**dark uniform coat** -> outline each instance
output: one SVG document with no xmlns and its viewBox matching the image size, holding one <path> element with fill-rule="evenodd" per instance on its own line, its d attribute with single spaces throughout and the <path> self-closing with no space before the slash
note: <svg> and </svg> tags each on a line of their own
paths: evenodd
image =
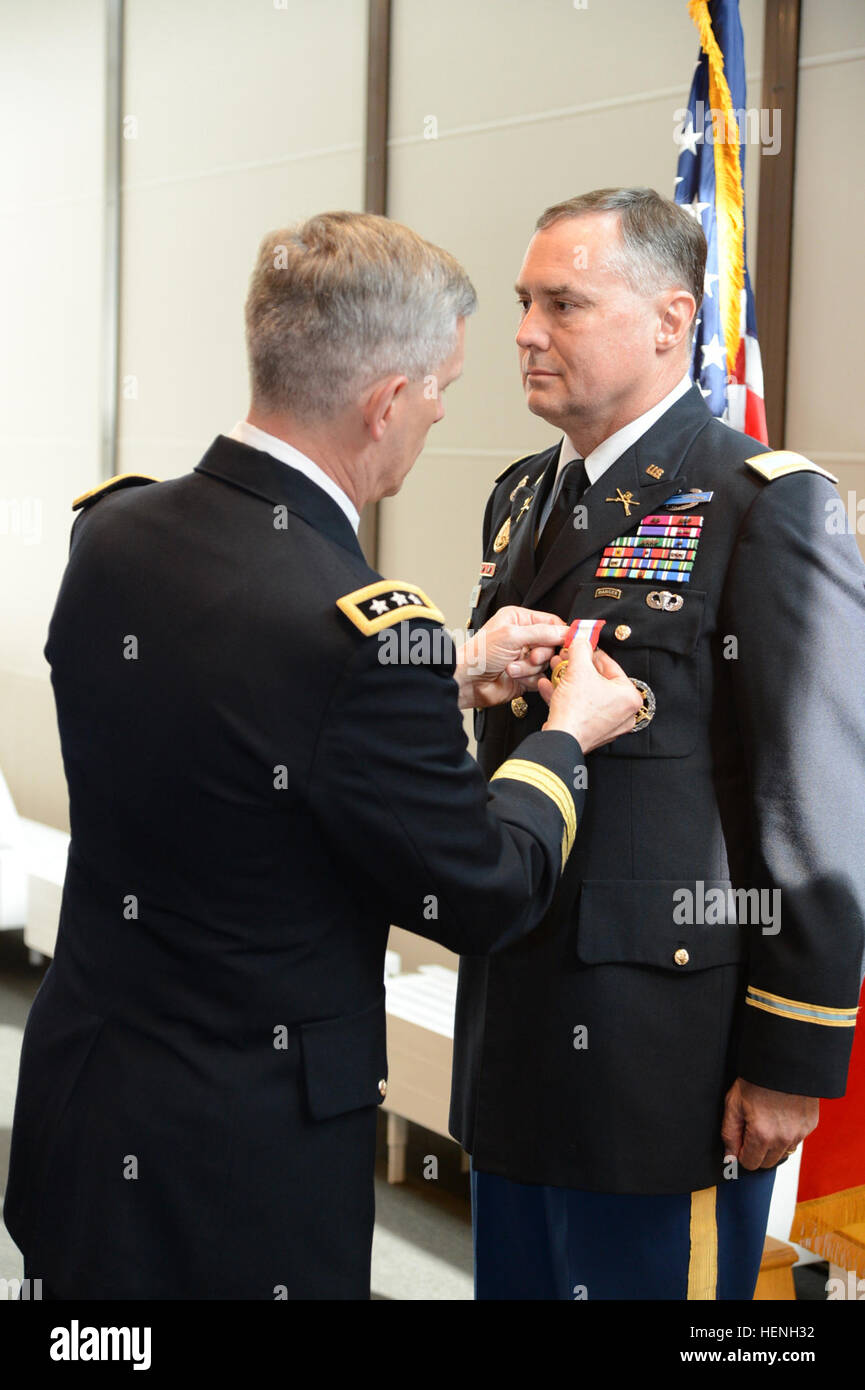
<svg viewBox="0 0 865 1390">
<path fill-rule="evenodd" d="M 480 626 L 503 604 L 523 603 L 571 618 L 604 618 L 600 645 L 654 692 L 657 710 L 649 725 L 588 756 L 586 817 L 552 908 L 539 931 L 489 960 L 464 956 L 460 966 L 451 1126 L 480 1169 L 521 1181 L 620 1193 L 677 1193 L 713 1186 L 722 1176 L 721 1122 L 725 1092 L 737 1076 L 773 1090 L 836 1097 L 844 1090 L 861 977 L 865 897 L 865 572 L 852 534 L 838 534 L 839 499 L 830 479 L 806 460 L 768 454 L 754 441 L 712 418 L 696 386 L 669 409 L 583 496 L 585 526 L 564 528 L 536 574 L 532 535 L 557 465 L 559 445 L 512 465 L 497 481 L 484 520 L 484 574 L 471 625 Z M 711 500 L 680 515 L 704 517 L 690 581 L 596 577 L 603 548 L 688 489 L 713 493 Z M 518 751 L 545 718 L 539 695 L 476 715 L 479 761 L 488 770 Z M 767 889 L 759 922 L 754 901 L 730 900 L 729 888 Z M 683 597 L 664 608 L 646 603 L 659 590 Z M 781 922 L 768 920 L 774 902 Z"/>
<path fill-rule="evenodd" d="M 57 950 L 28 1018 L 21 1061 L 5 1218 L 33 1276 L 64 1298 L 368 1298 L 376 1117 L 387 1079 L 383 966 L 389 923 L 395 922 L 473 956 L 531 929 L 549 904 L 569 850 L 584 792 L 572 788 L 580 745 L 566 733 L 539 733 L 490 787 L 468 754 L 453 679 L 452 650 L 436 611 L 412 585 L 384 581 L 367 566 L 347 517 L 318 486 L 267 454 L 220 436 L 192 474 L 159 485 L 128 477 L 95 492 L 77 522 L 47 645 L 70 796 L 71 840 Z M 380 639 L 411 637 L 398 662 Z"/>
</svg>

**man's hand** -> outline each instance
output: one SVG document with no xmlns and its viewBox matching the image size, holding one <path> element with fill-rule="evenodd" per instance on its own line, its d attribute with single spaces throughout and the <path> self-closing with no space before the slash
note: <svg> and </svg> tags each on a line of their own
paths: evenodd
<svg viewBox="0 0 865 1390">
<path fill-rule="evenodd" d="M 459 687 L 459 708 L 482 708 L 503 703 L 528 690 L 536 690 L 539 677 L 549 664 L 567 632 L 567 625 L 554 615 L 514 606 L 501 608 L 457 653 L 455 676 Z"/>
<path fill-rule="evenodd" d="M 544 730 L 562 730 L 576 737 L 584 754 L 634 729 L 635 716 L 642 704 L 642 698 L 617 662 L 599 649 L 593 651 L 586 638 L 576 638 L 570 646 L 566 671 L 556 687 L 548 679 L 542 679 L 538 686 L 540 693 L 550 706 L 548 718 L 543 726 Z"/>
<path fill-rule="evenodd" d="M 735 1157 L 742 1166 L 750 1170 L 771 1168 L 792 1152 L 801 1141 L 816 1128 L 819 1117 L 819 1098 L 787 1094 L 755 1085 L 738 1077 L 727 1093 L 721 1135 L 726 1154 Z"/>
</svg>

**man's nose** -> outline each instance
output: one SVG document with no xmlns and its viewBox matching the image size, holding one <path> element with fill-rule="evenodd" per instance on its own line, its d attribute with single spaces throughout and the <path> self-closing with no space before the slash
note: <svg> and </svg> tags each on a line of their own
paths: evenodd
<svg viewBox="0 0 865 1390">
<path fill-rule="evenodd" d="M 549 334 L 542 315 L 536 306 L 531 306 L 523 316 L 516 337 L 516 342 L 519 347 L 526 349 L 535 347 L 545 349 L 549 346 Z"/>
</svg>

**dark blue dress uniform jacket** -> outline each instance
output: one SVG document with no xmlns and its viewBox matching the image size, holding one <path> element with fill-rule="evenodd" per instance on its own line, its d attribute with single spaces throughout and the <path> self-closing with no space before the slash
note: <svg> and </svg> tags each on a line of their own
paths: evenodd
<svg viewBox="0 0 865 1390">
<path fill-rule="evenodd" d="M 368 1298 L 376 1116 L 387 1078 L 383 961 L 391 921 L 476 956 L 539 922 L 559 880 L 585 793 L 572 789 L 580 745 L 566 733 L 540 733 L 520 750 L 526 763 L 488 784 L 467 751 L 444 630 L 422 595 L 372 572 L 342 511 L 320 488 L 267 454 L 220 436 L 192 474 L 157 485 L 124 478 L 91 498 L 78 520 L 47 644 L 70 796 L 71 842 L 56 953 L 30 1013 L 24 1041 L 4 1217 L 34 1276 L 65 1298 Z M 392 633 L 405 610 L 418 663 L 384 663 L 378 631 Z"/>
<path fill-rule="evenodd" d="M 843 1095 L 861 979 L 865 907 L 865 573 L 853 535 L 839 532 L 837 490 L 812 464 L 768 478 L 746 459 L 769 451 L 713 418 L 694 386 L 584 494 L 585 526 L 563 529 L 538 573 L 534 573 L 533 530 L 557 464 L 558 446 L 506 469 L 489 500 L 484 527 L 484 560 L 497 568 L 483 583 L 471 622 L 478 627 L 503 604 L 524 603 L 570 618 L 604 618 L 600 645 L 653 690 L 658 707 L 650 724 L 587 757 L 588 802 L 576 846 L 547 919 L 536 933 L 488 960 L 465 955 L 460 967 L 451 1126 L 480 1169 L 516 1180 L 619 1193 L 674 1193 L 710 1187 L 723 1177 L 720 1129 L 725 1092 L 737 1075 L 764 1087 L 813 1096 Z M 603 548 L 681 491 L 713 492 L 713 500 L 681 515 L 705 518 L 690 582 L 595 577 Z M 506 705 L 476 714 L 479 762 L 488 770 L 519 750 L 545 718 L 540 696 L 530 695 L 522 718 Z M 729 888 L 767 889 L 764 904 L 780 903 L 779 924 L 730 898 Z M 664 589 L 684 599 L 666 611 L 646 604 L 647 594 Z M 492 542 L 510 516 L 510 544 L 496 553 Z M 616 490 L 635 499 L 627 516 Z"/>
</svg>

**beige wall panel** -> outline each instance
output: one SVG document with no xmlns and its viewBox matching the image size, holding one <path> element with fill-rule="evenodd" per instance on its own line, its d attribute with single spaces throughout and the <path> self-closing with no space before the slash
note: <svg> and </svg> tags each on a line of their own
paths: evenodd
<svg viewBox="0 0 865 1390">
<path fill-rule="evenodd" d="M 68 550 L 72 497 L 95 483 L 99 470 L 100 325 L 102 305 L 104 94 L 105 45 L 103 0 L 49 0 L 39 5 L 7 4 L 0 8 L 0 159 L 5 177 L 0 219 L 0 593 L 0 763 L 21 813 L 62 826 L 66 816 L 66 799 L 48 670 L 41 652 Z"/>
<path fill-rule="evenodd" d="M 865 117 L 865 58 L 856 61 L 803 69 L 800 73 L 799 119 L 797 137 L 790 314 L 790 341 L 786 433 L 787 446 L 804 452 L 827 451 L 865 455 L 865 400 L 861 327 L 865 313 L 865 269 L 862 256 L 862 229 L 865 224 L 865 169 L 861 133 Z"/>
<path fill-rule="evenodd" d="M 91 447 L 65 439 L 54 442 L 17 442 L 12 456 L 3 466 L 3 495 L 0 499 L 0 585 L 2 589 L 2 662 L 0 668 L 25 676 L 47 679 L 49 671 L 42 655 L 50 619 L 68 553 L 70 530 L 75 517 L 70 507 L 73 497 L 90 486 L 93 458 Z"/>
<path fill-rule="evenodd" d="M 397 138 L 422 137 L 425 116 L 436 115 L 441 133 L 472 123 L 533 116 L 541 111 L 615 99 L 667 87 L 686 96 L 698 51 L 697 35 L 684 0 L 592 0 L 581 10 L 569 0 L 442 0 L 432 7 L 423 0 L 397 0 L 394 9 L 391 135 Z M 762 61 L 763 0 L 740 0 L 749 74 L 760 72 Z"/>
<path fill-rule="evenodd" d="M 184 178 L 200 170 L 282 160 L 288 155 L 346 145 L 359 146 L 363 131 L 366 72 L 366 0 L 288 0 L 279 8 L 270 0 L 126 0 L 124 98 L 126 112 L 138 122 L 137 138 L 126 140 L 124 176 L 130 183 L 169 176 Z"/>
<path fill-rule="evenodd" d="M 0 490 L 0 590 L 2 594 L 2 666 L 28 675 L 46 674 L 42 653 L 49 619 L 67 555 L 74 497 L 95 484 L 99 475 L 99 381 L 102 213 L 96 197 L 68 204 L 22 210 L 1 228 L 5 309 L 0 337 L 0 449 L 2 453 L 2 486 Z"/>
<path fill-rule="evenodd" d="M 366 60 L 366 5 L 360 0 L 286 0 L 284 7 L 230 0 L 127 0 L 125 106 L 136 123 L 124 145 L 124 190 L 119 467 L 167 477 L 189 470 L 218 432 L 230 429 L 249 406 L 242 307 L 258 245 L 264 232 L 326 209 L 362 206 Z"/>
<path fill-rule="evenodd" d="M 383 506 L 380 570 L 390 577 L 415 583 L 424 589 L 442 610 L 449 628 L 464 628 L 469 614 L 469 593 L 477 580 L 481 554 L 481 523 L 491 480 L 510 460 L 508 453 L 495 460 L 462 455 L 425 452 L 409 475 L 398 497 Z"/>
<path fill-rule="evenodd" d="M 865 7 L 860 0 L 804 0 L 802 13 L 791 285 L 786 445 L 807 454 L 838 477 L 841 498 L 865 559 L 865 517 L 857 510 L 865 495 L 865 401 L 861 383 L 863 366 L 860 327 L 865 311 L 865 278 L 861 250 L 861 229 L 865 221 L 865 164 L 860 133 L 865 115 Z"/>
<path fill-rule="evenodd" d="M 810 456 L 838 479 L 838 490 L 847 519 L 847 529 L 855 534 L 860 551 L 865 561 L 865 453 L 860 453 L 857 458 L 843 458 L 814 451 Z"/>
<path fill-rule="evenodd" d="M 3 212 L 34 202 L 47 206 L 64 199 L 74 200 L 102 196 L 102 137 L 104 70 L 104 0 L 40 0 L 39 4 L 5 0 L 0 9 L 0 153 L 3 170 Z"/>
<path fill-rule="evenodd" d="M 801 16 L 800 45 L 800 60 L 865 46 L 865 4 L 860 0 L 804 0 Z"/>
<path fill-rule="evenodd" d="M 0 765 L 20 815 L 43 822 L 62 830 L 69 830 L 67 789 L 63 771 L 53 694 L 49 679 L 23 676 L 0 669 Z"/>
<path fill-rule="evenodd" d="M 242 307 L 259 242 L 266 231 L 331 207 L 359 207 L 362 195 L 360 152 L 292 162 L 276 167 L 247 169 L 183 182 L 169 182 L 127 193 L 124 223 L 124 256 L 121 373 L 125 387 L 120 412 L 119 469 L 166 477 L 188 471 L 218 432 L 229 430 L 249 407 Z"/>
</svg>

